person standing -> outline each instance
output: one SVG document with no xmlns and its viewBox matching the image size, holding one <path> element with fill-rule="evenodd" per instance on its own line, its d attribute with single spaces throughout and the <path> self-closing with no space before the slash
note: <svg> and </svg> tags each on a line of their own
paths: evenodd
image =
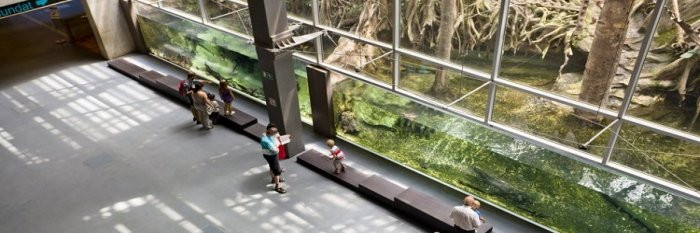
<svg viewBox="0 0 700 233">
<path fill-rule="evenodd" d="M 341 172 L 345 172 L 345 167 L 343 163 L 345 156 L 343 152 L 336 146 L 334 140 L 332 139 L 327 139 L 325 144 L 329 147 L 330 153 L 329 155 L 335 169 L 333 173 L 337 175 Z"/>
<path fill-rule="evenodd" d="M 212 106 L 207 108 L 207 112 L 208 116 L 212 123 L 214 125 L 218 124 L 218 121 L 220 117 L 220 110 L 221 112 L 220 106 L 216 100 L 215 99 L 215 95 L 211 93 L 208 93 L 207 96 Z"/>
<path fill-rule="evenodd" d="M 274 124 L 270 123 L 266 128 L 266 132 L 262 135 L 260 144 L 261 144 L 264 159 L 266 160 L 269 166 L 270 170 L 270 174 L 272 179 L 272 183 L 274 183 L 274 191 L 275 191 L 281 194 L 286 193 L 286 190 L 282 188 L 280 184 L 282 181 L 281 177 L 282 170 L 280 166 L 278 157 L 279 149 L 279 141 L 278 130 Z"/>
<path fill-rule="evenodd" d="M 211 122 L 208 117 L 207 108 L 214 108 L 211 102 L 208 98 L 207 94 L 203 89 L 203 84 L 199 83 L 195 83 L 195 86 L 193 90 L 193 96 L 194 107 L 197 113 L 197 118 L 203 125 L 202 129 L 208 130 L 212 128 Z"/>
<path fill-rule="evenodd" d="M 477 229 L 482 223 L 478 215 L 472 208 L 474 204 L 475 200 L 472 196 L 467 196 L 464 200 L 464 205 L 459 206 L 455 206 L 452 210 L 450 216 L 454 221 L 455 232 L 466 233 L 475 233 Z"/>
<path fill-rule="evenodd" d="M 178 85 L 178 91 L 181 96 L 185 96 L 189 105 L 193 117 L 193 121 L 197 122 L 197 124 L 200 124 L 196 109 L 195 110 L 193 98 L 194 90 L 193 92 L 195 81 L 195 76 L 197 76 L 193 73 L 189 72 L 187 75 L 186 79 L 181 81 Z"/>
<path fill-rule="evenodd" d="M 230 116 L 234 114 L 235 112 L 232 107 L 232 103 L 234 99 L 234 95 L 232 91 L 229 88 L 228 82 L 227 81 L 222 79 L 219 84 L 219 93 L 221 98 L 224 103 L 224 116 Z"/>
</svg>

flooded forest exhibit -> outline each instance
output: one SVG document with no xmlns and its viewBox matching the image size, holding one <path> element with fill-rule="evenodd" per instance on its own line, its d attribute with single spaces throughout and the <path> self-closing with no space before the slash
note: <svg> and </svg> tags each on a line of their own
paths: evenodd
<svg viewBox="0 0 700 233">
<path fill-rule="evenodd" d="M 338 136 L 380 155 L 554 230 L 562 232 L 700 232 L 700 203 L 697 198 L 700 185 L 700 144 L 673 135 L 700 136 L 700 0 L 509 0 L 502 51 L 495 52 L 499 33 L 500 0 L 286 0 L 291 24 L 302 24 L 301 31 L 326 30 L 317 47 L 312 42 L 295 49 L 295 65 L 302 118 L 309 124 L 311 111 L 305 65 L 316 62 L 346 71 L 333 73 L 333 100 Z M 138 9 L 138 25 L 149 52 L 153 55 L 213 80 L 227 79 L 236 90 L 253 98 L 263 100 L 261 76 L 252 39 L 250 21 L 245 0 L 165 0 L 158 3 L 142 2 Z M 603 165 L 592 164 L 483 124 L 483 119 L 566 148 L 582 151 Z M 611 171 L 606 162 L 672 184 L 694 193 L 684 196 L 634 176 Z M 659 2 L 663 2 L 655 28 L 654 10 Z M 629 85 L 635 85 L 626 102 L 626 91 Z M 649 50 L 645 48 L 645 35 L 650 35 Z M 448 108 L 470 117 L 449 113 Z M 502 53 L 499 63 L 494 62 L 498 53 Z M 398 8 L 398 25 L 393 21 Z M 490 97 L 492 85 L 496 95 Z"/>
</svg>

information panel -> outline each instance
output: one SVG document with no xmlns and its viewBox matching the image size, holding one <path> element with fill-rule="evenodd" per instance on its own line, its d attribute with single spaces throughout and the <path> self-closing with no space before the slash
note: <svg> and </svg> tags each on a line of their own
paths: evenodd
<svg viewBox="0 0 700 233">
<path fill-rule="evenodd" d="M 70 0 L 30 0 L 26 1 L 19 1 L 21 2 L 11 1 L 12 2 L 16 2 L 11 4 L 0 7 L 0 18 L 4 18 L 10 16 L 26 12 L 46 6 L 61 2 L 68 1 Z M 8 1 L 3 1 L 6 2 Z"/>
</svg>

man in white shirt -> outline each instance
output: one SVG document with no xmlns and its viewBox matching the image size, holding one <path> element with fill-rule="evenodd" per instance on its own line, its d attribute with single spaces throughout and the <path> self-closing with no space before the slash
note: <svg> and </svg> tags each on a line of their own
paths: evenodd
<svg viewBox="0 0 700 233">
<path fill-rule="evenodd" d="M 467 196 L 464 200 L 464 205 L 460 206 L 455 206 L 451 212 L 450 217 L 454 220 L 455 228 L 456 232 L 475 233 L 476 228 L 478 228 L 482 223 L 477 213 L 473 210 L 471 206 L 475 200 L 472 196 Z"/>
</svg>

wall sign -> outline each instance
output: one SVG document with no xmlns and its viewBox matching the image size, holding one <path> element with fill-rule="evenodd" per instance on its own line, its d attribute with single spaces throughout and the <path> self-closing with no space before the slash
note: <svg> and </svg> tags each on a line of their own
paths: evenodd
<svg viewBox="0 0 700 233">
<path fill-rule="evenodd" d="M 46 6 L 65 1 L 69 0 L 28 0 L 0 7 L 0 18 L 2 18 L 18 14 L 23 13 Z"/>
</svg>

